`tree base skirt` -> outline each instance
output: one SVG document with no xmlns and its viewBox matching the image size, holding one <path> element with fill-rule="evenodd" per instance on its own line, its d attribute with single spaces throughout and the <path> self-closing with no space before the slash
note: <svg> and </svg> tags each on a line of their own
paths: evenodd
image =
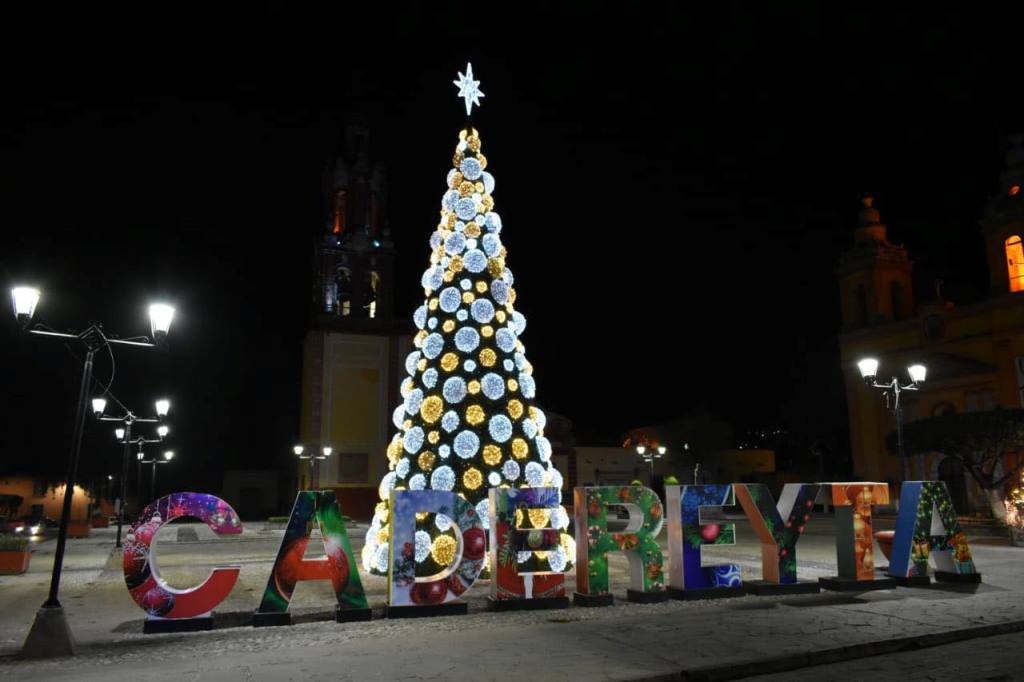
<svg viewBox="0 0 1024 682">
<path fill-rule="evenodd" d="M 170 619 L 146 618 L 144 622 L 143 634 L 155 634 L 189 632 L 211 630 L 213 629 L 213 615 L 190 618 Z"/>
<path fill-rule="evenodd" d="M 607 594 L 589 595 L 577 592 L 573 592 L 573 605 L 583 607 L 603 607 L 612 606 L 614 602 L 613 594 Z"/>
<path fill-rule="evenodd" d="M 390 619 L 426 617 L 454 615 L 468 615 L 468 604 L 463 601 L 454 601 L 441 604 L 403 606 L 386 606 L 386 617 Z"/>
<path fill-rule="evenodd" d="M 560 597 L 556 597 L 520 599 L 496 599 L 491 597 L 487 597 L 488 610 L 497 612 L 523 610 L 565 609 L 569 607 L 569 598 L 565 596 Z"/>
<path fill-rule="evenodd" d="M 740 597 L 745 596 L 746 592 L 745 588 L 741 586 L 735 587 L 719 587 L 687 589 L 680 589 L 672 587 L 667 588 L 667 595 L 673 599 L 682 600 L 695 600 L 718 599 Z"/>
<path fill-rule="evenodd" d="M 889 577 L 870 580 L 860 580 L 836 576 L 831 577 L 820 578 L 819 582 L 822 589 L 841 592 L 861 592 L 877 590 L 890 589 L 897 587 L 897 583 L 895 579 Z"/>
<path fill-rule="evenodd" d="M 745 581 L 743 586 L 749 594 L 760 596 L 793 595 L 800 594 L 816 594 L 820 592 L 821 586 L 819 582 L 815 581 L 800 581 L 793 583 L 774 583 L 761 580 Z"/>
</svg>

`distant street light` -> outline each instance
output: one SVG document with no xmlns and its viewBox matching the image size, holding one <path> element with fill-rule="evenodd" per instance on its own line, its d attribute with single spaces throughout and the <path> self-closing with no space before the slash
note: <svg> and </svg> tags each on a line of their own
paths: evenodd
<svg viewBox="0 0 1024 682">
<path fill-rule="evenodd" d="M 310 472 L 311 486 L 315 491 L 319 486 L 319 462 L 328 459 L 334 449 L 330 446 L 324 446 L 318 449 L 313 448 L 310 454 L 303 454 L 306 450 L 305 446 L 301 444 L 296 444 L 292 449 L 294 454 L 301 460 L 310 460 Z"/>
<path fill-rule="evenodd" d="M 123 414 L 119 416 L 104 416 L 101 410 L 96 413 L 100 421 L 119 422 L 125 426 L 115 429 L 115 435 L 119 443 L 123 443 L 122 471 L 120 497 L 121 503 L 117 515 L 117 530 L 115 547 L 121 548 L 122 529 L 125 513 L 127 494 L 127 481 L 131 448 L 132 444 L 154 443 L 162 441 L 167 432 L 167 427 L 162 424 L 163 418 L 168 414 L 170 407 L 170 401 L 166 399 L 161 399 L 154 402 L 156 417 L 152 418 L 140 418 L 117 401 L 123 410 Z M 146 439 L 140 436 L 133 439 L 132 428 L 135 423 L 162 423 L 158 430 L 159 439 Z M 137 492 L 141 504 L 142 493 L 140 488 Z M 93 399 L 94 411 L 97 400 Z"/>
<path fill-rule="evenodd" d="M 919 390 L 919 385 L 925 381 L 927 370 L 923 364 L 914 364 L 907 367 L 907 372 L 911 380 L 909 384 L 902 384 L 897 377 L 893 377 L 887 382 L 881 382 L 877 381 L 879 362 L 876 358 L 868 357 L 858 361 L 857 366 L 866 385 L 871 388 L 880 389 L 885 396 L 887 409 L 891 410 L 895 418 L 897 429 L 898 454 L 901 461 L 904 482 L 910 479 L 909 461 L 905 457 L 902 428 L 902 406 L 900 401 L 901 391 L 914 391 Z"/>
<path fill-rule="evenodd" d="M 174 451 L 170 450 L 164 452 L 162 458 L 154 456 L 151 460 L 146 460 L 141 445 L 137 454 L 139 470 L 139 481 L 141 489 L 141 465 L 148 464 L 152 466 L 151 473 L 151 486 L 150 493 L 153 500 L 157 499 L 156 488 L 156 475 L 157 465 L 162 465 L 169 464 L 175 455 Z"/>
<path fill-rule="evenodd" d="M 30 334 L 59 339 L 65 343 L 78 341 L 86 351 L 76 410 L 60 523 L 48 597 L 40 609 L 22 649 L 22 657 L 46 657 L 74 654 L 74 646 L 67 620 L 58 596 L 69 521 L 85 423 L 88 396 L 91 385 L 94 356 L 96 352 L 105 349 L 112 353 L 112 345 L 123 345 L 148 348 L 154 347 L 167 336 L 175 308 L 165 304 L 154 304 L 149 307 L 152 339 L 143 336 L 126 339 L 120 339 L 108 336 L 99 323 L 91 322 L 83 331 L 71 333 L 58 332 L 41 323 L 31 324 L 42 293 L 33 287 L 19 286 L 10 290 L 16 322 Z M 101 397 L 93 401 L 93 412 L 99 416 L 105 408 L 105 400 Z"/>
<path fill-rule="evenodd" d="M 665 446 L 659 446 L 649 449 L 644 445 L 637 445 L 636 450 L 637 454 L 647 463 L 650 465 L 650 471 L 649 484 L 653 487 L 654 479 L 654 467 L 655 459 L 661 458 L 666 454 L 667 450 Z"/>
</svg>

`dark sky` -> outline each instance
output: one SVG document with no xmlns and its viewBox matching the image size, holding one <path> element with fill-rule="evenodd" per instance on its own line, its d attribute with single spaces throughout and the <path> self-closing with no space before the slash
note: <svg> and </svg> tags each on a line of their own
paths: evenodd
<svg viewBox="0 0 1024 682">
<path fill-rule="evenodd" d="M 152 297 L 168 297 L 179 309 L 168 353 L 118 349 L 113 390 L 140 413 L 159 394 L 175 400 L 172 423 L 179 462 L 160 471 L 176 484 L 217 489 L 221 468 L 262 467 L 287 450 L 297 431 L 301 342 L 309 308 L 311 242 L 322 225 L 320 180 L 323 164 L 339 150 L 345 115 L 359 109 L 370 119 L 372 153 L 390 169 L 390 220 L 399 252 L 396 308 L 409 316 L 423 295 L 418 285 L 463 113 L 452 80 L 470 59 L 486 96 L 475 120 L 497 182 L 495 200 L 528 328 L 523 340 L 536 370 L 540 402 L 574 421 L 580 442 L 610 444 L 626 429 L 705 405 L 742 426 L 777 423 L 790 399 L 811 390 L 843 417 L 835 336 L 839 322 L 834 266 L 852 239 L 860 193 L 875 192 L 892 240 L 911 248 L 920 295 L 940 276 L 948 298 L 961 302 L 981 297 L 986 276 L 977 221 L 1000 171 L 1008 135 L 1023 128 L 1019 18 L 993 13 L 838 10 L 788 3 L 783 8 L 723 2 L 704 12 L 667 3 L 509 3 L 487 15 L 478 4 L 419 3 L 291 9 L 282 3 L 174 10 L 8 16 L 4 25 L 24 42 L 4 46 L 4 105 L 0 114 L 0 264 L 6 282 L 34 281 L 45 290 L 38 316 L 52 326 L 71 329 L 95 318 L 123 337 L 147 332 L 144 306 Z M 63 471 L 78 375 L 76 361 L 57 344 L 19 337 L 12 319 L 0 326 L 0 375 L 6 395 L 0 457 L 5 466 Z M 82 469 L 98 474 L 116 467 L 117 451 L 107 430 L 90 426 Z M 99 360 L 96 374 L 110 377 L 110 359 Z"/>
</svg>

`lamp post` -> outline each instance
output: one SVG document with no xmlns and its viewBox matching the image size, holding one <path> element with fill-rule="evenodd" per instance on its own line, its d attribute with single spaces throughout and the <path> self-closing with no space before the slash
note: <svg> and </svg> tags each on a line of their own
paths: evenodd
<svg viewBox="0 0 1024 682">
<path fill-rule="evenodd" d="M 101 421 L 117 422 L 124 425 L 114 430 L 119 443 L 123 443 L 123 456 L 120 492 L 121 505 L 117 515 L 117 530 L 115 548 L 121 548 L 122 529 L 127 491 L 127 482 L 131 444 L 136 443 L 147 443 L 160 442 L 163 436 L 156 440 L 146 439 L 140 436 L 133 439 L 132 428 L 135 423 L 161 423 L 168 413 L 170 408 L 170 401 L 166 399 L 155 400 L 155 408 L 156 418 L 140 418 L 122 405 L 124 412 L 121 416 L 107 416 L 103 414 L 104 401 L 97 415 Z M 94 413 L 97 401 L 103 399 L 94 399 Z M 141 488 L 138 492 L 141 499 Z"/>
<path fill-rule="evenodd" d="M 655 460 L 664 456 L 667 452 L 667 448 L 663 446 L 659 446 L 649 449 L 644 445 L 637 445 L 636 450 L 637 454 L 646 462 L 650 464 L 650 473 L 649 482 L 652 487 L 654 483 L 654 466 Z"/>
<path fill-rule="evenodd" d="M 112 355 L 112 345 L 122 345 L 153 349 L 166 338 L 175 310 L 166 304 L 154 304 L 149 306 L 152 339 L 144 336 L 122 339 L 107 336 L 98 322 L 91 322 L 83 331 L 70 333 L 58 332 L 40 323 L 32 324 L 32 320 L 41 296 L 39 289 L 19 285 L 10 291 L 16 320 L 27 333 L 61 340 L 66 343 L 77 342 L 85 349 L 85 355 L 73 429 L 60 523 L 48 597 L 39 610 L 21 653 L 23 657 L 45 657 L 74 654 L 74 646 L 64 612 L 58 597 L 63 560 L 86 415 L 88 395 L 92 380 L 93 361 L 95 353 L 106 348 Z M 105 407 L 105 399 L 93 399 L 93 412 L 99 416 Z"/>
<path fill-rule="evenodd" d="M 312 449 L 309 454 L 304 454 L 306 450 L 305 446 L 301 444 L 296 444 L 293 448 L 293 453 L 301 460 L 310 460 L 310 466 L 311 487 L 315 490 L 319 488 L 319 462 L 328 459 L 334 449 L 330 446 L 324 446 L 317 449 Z"/>
<path fill-rule="evenodd" d="M 898 455 L 900 459 L 904 482 L 910 478 L 909 464 L 905 457 L 902 428 L 902 407 L 900 399 L 902 391 L 916 391 L 925 380 L 927 372 L 925 365 L 921 364 L 914 364 L 907 367 L 907 372 L 910 378 L 910 383 L 902 384 L 897 377 L 892 377 L 886 382 L 877 381 L 879 362 L 876 358 L 870 357 L 859 360 L 857 365 L 866 386 L 882 390 L 885 396 L 887 409 L 891 410 L 895 418 L 897 430 Z"/>
<path fill-rule="evenodd" d="M 155 500 L 156 496 L 156 475 L 157 465 L 169 464 L 175 455 L 174 451 L 170 450 L 164 452 L 162 459 L 154 456 L 151 460 L 145 460 L 143 451 L 140 446 L 137 457 L 139 463 L 140 479 L 141 486 L 141 464 L 149 464 L 152 466 L 151 475 L 151 495 Z"/>
</svg>

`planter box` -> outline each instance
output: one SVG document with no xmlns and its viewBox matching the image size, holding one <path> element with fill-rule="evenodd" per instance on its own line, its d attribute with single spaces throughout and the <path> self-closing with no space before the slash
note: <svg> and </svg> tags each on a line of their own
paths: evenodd
<svg viewBox="0 0 1024 682">
<path fill-rule="evenodd" d="M 31 551 L 26 551 L 0 550 L 0 574 L 5 575 L 9 575 L 25 573 L 28 569 L 30 561 Z"/>
</svg>

